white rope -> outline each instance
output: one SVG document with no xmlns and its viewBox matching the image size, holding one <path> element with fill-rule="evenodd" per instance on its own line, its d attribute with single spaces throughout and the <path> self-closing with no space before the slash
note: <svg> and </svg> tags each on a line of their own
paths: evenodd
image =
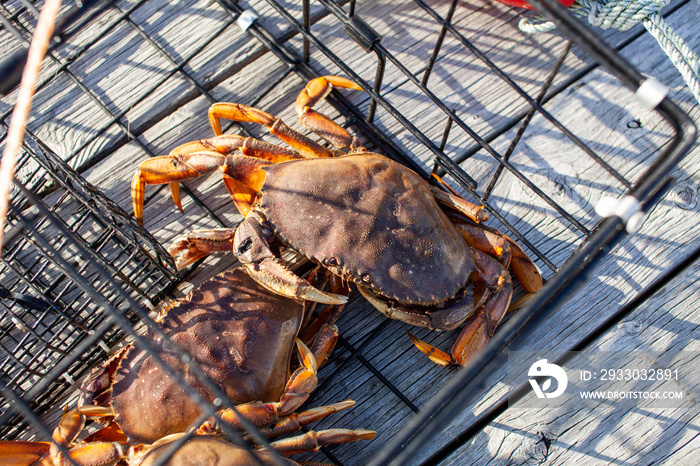
<svg viewBox="0 0 700 466">
<path fill-rule="evenodd" d="M 43 59 L 54 30 L 55 21 L 60 11 L 61 0 L 47 0 L 42 9 L 29 47 L 27 61 L 24 68 L 16 101 L 5 140 L 5 146 L 0 164 L 0 248 L 2 244 L 2 240 L 4 229 L 3 225 L 8 211 L 10 192 L 17 159 L 23 139 L 37 80 Z"/>
<path fill-rule="evenodd" d="M 669 4 L 669 0 L 612 0 L 605 2 L 601 0 L 577 0 L 570 10 L 576 15 L 586 17 L 591 24 L 604 29 L 613 28 L 624 31 L 641 22 L 649 32 L 656 40 L 679 72 L 696 100 L 700 103 L 700 61 L 697 55 L 688 45 L 668 24 L 660 14 L 661 9 Z M 524 18 L 519 22 L 519 27 L 523 32 L 531 34 L 550 31 L 555 28 L 555 24 L 539 16 Z"/>
</svg>

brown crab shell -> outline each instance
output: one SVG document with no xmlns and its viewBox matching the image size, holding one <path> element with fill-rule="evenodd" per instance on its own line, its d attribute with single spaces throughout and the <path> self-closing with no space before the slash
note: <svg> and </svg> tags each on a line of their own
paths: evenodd
<svg viewBox="0 0 700 466">
<path fill-rule="evenodd" d="M 261 451 L 252 452 L 239 446 L 231 444 L 217 437 L 211 436 L 194 436 L 186 441 L 164 464 L 168 466 L 246 466 L 275 465 L 280 464 L 274 460 L 269 452 Z M 161 455 L 169 449 L 171 442 L 167 441 L 153 446 L 144 456 L 138 466 L 150 466 L 160 459 Z M 300 464 L 290 460 L 283 458 L 284 465 L 293 466 Z"/>
<path fill-rule="evenodd" d="M 270 293 L 259 285 L 239 268 L 218 275 L 205 282 L 187 297 L 166 306 L 167 315 L 161 325 L 167 336 L 195 359 L 208 377 L 222 389 L 233 403 L 279 401 L 290 374 L 290 359 L 295 346 L 294 340 L 303 320 L 303 305 L 299 302 Z M 125 349 L 112 376 L 110 405 L 116 413 L 115 420 L 133 443 L 150 443 L 166 435 L 184 431 L 200 414 L 199 407 L 147 352 L 134 346 Z M 167 348 L 160 337 L 150 334 L 146 338 L 167 364 L 178 372 L 205 399 L 211 402 L 215 397 L 191 372 L 186 364 Z"/>
<path fill-rule="evenodd" d="M 401 302 L 428 305 L 444 302 L 464 289 L 471 273 L 478 270 L 464 242 L 453 225 L 437 204 L 425 180 L 408 168 L 381 155 L 367 152 L 334 158 L 305 159 L 265 166 L 266 175 L 259 207 L 270 226 L 280 240 L 310 259 L 322 264 L 338 275 L 369 288 L 381 296 Z"/>
</svg>

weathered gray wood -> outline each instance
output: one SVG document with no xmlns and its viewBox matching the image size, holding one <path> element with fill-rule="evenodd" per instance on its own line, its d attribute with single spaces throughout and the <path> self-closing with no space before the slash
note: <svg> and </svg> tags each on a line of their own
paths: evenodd
<svg viewBox="0 0 700 466">
<path fill-rule="evenodd" d="M 665 410 L 658 413 L 639 413 L 590 411 L 572 406 L 559 412 L 546 411 L 534 412 L 510 411 L 501 416 L 468 446 L 454 454 L 449 464 L 463 464 L 465 458 L 475 458 L 478 463 L 523 463 L 570 464 L 577 461 L 589 464 L 674 462 L 674 453 L 680 444 L 685 452 L 678 457 L 679 464 L 688 464 L 690 452 L 696 452 L 700 448 L 692 425 L 697 423 L 697 411 Z M 598 268 L 594 279 L 553 317 L 551 326 L 535 334 L 528 348 L 550 349 L 553 354 L 568 347 L 614 308 L 620 306 L 662 272 L 691 251 L 698 235 L 697 186 L 697 161 L 700 153 L 696 147 L 674 174 L 684 182 L 652 212 L 641 231 L 613 250 L 611 256 Z M 607 334 L 595 348 L 676 351 L 697 349 L 694 336 L 697 328 L 696 268 L 672 284 L 661 294 L 639 309 L 615 331 Z M 596 112 L 597 122 L 611 128 L 610 135 L 590 133 L 590 139 L 605 143 L 600 136 L 617 138 L 610 147 L 625 146 L 619 141 L 626 137 L 639 152 L 611 150 L 612 155 L 626 163 L 632 155 L 642 156 L 649 148 L 639 146 L 633 131 L 624 129 L 624 121 L 619 121 L 614 98 L 621 91 L 600 72 L 595 72 L 572 94 L 550 102 L 553 108 L 574 118 L 574 112 L 585 111 L 587 101 L 603 111 Z M 643 71 L 656 74 L 663 81 L 672 84 L 674 97 L 698 119 L 699 110 L 671 66 L 660 66 L 664 59 L 651 38 L 644 37 L 622 50 L 624 54 Z M 692 32 L 693 27 L 690 10 L 682 10 L 672 16 L 670 22 L 696 49 L 700 45 Z M 631 114 L 639 118 L 646 133 L 645 144 L 654 139 L 654 133 L 666 131 L 648 113 L 632 106 Z M 541 143 L 526 147 L 543 158 L 560 149 L 554 144 Z M 456 421 L 444 434 L 445 439 L 460 430 L 460 421 Z M 503 392 L 495 386 L 486 398 L 495 401 Z M 553 442 L 544 452 L 540 432 Z M 568 171 L 570 162 L 554 165 L 557 172 Z M 697 393 L 697 380 L 685 380 L 692 388 L 690 393 Z M 647 164 L 638 159 L 635 171 Z M 585 105 L 571 105 L 577 97 Z M 467 421 L 472 415 L 468 413 L 460 418 Z M 600 96 L 595 101 L 589 96 Z M 586 195 L 595 200 L 591 192 Z"/>
</svg>

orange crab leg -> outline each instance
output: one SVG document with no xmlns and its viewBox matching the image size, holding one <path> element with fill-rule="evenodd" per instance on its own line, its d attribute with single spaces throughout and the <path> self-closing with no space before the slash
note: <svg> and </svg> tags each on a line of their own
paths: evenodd
<svg viewBox="0 0 700 466">
<path fill-rule="evenodd" d="M 406 331 L 409 337 L 417 348 L 429 358 L 433 362 L 444 367 L 454 364 L 452 357 L 447 353 L 426 342 L 421 340 L 415 336 L 409 331 Z"/>
<path fill-rule="evenodd" d="M 35 464 L 43 456 L 48 453 L 51 445 L 49 442 L 10 441 L 0 441 L 0 462 L 4 465 L 16 466 L 25 465 L 29 466 Z M 52 464 L 50 461 L 48 464 Z"/>
<path fill-rule="evenodd" d="M 112 423 L 89 435 L 82 440 L 85 442 L 114 442 L 127 443 L 127 437 L 117 423 Z"/>
<path fill-rule="evenodd" d="M 519 245 L 510 237 L 493 228 L 475 224 L 469 219 L 449 212 L 450 217 L 467 244 L 490 255 L 509 267 L 513 274 L 527 292 L 532 293 L 536 292 L 543 287 L 543 281 L 538 269 L 534 263 Z"/>
<path fill-rule="evenodd" d="M 314 336 L 313 340 L 310 346 L 311 351 L 315 355 L 317 364 L 319 367 L 325 363 L 328 357 L 332 352 L 339 338 L 339 330 L 335 324 L 325 324 Z M 337 306 L 326 306 L 326 308 L 335 307 Z"/>
<path fill-rule="evenodd" d="M 442 366 L 457 365 L 465 365 L 486 346 L 503 317 L 507 313 L 512 293 L 512 282 L 509 280 L 491 294 L 484 304 L 478 308 L 475 312 L 465 323 L 449 354 L 417 338 L 408 331 L 409 336 L 418 349 L 427 356 L 433 362 Z"/>
<path fill-rule="evenodd" d="M 472 204 L 460 196 L 448 193 L 444 190 L 434 186 L 430 186 L 431 191 L 436 200 L 440 203 L 458 212 L 460 212 L 472 219 L 475 223 L 480 223 L 488 220 L 488 214 L 483 206 Z"/>
<path fill-rule="evenodd" d="M 470 223 L 454 221 L 458 231 L 468 246 L 472 248 L 483 252 L 494 258 L 505 267 L 509 267 L 511 263 L 511 251 L 510 244 L 503 235 L 496 234 L 479 226 Z"/>
<path fill-rule="evenodd" d="M 231 197 L 231 198 L 240 214 L 246 217 L 250 211 L 253 204 L 257 198 L 258 194 L 255 190 L 251 189 L 244 184 L 229 175 L 225 172 L 227 168 L 222 168 L 224 184 Z"/>
<path fill-rule="evenodd" d="M 245 137 L 237 135 L 221 135 L 213 138 L 203 139 L 198 143 L 210 150 L 214 150 L 226 155 L 237 152 L 250 156 L 264 159 L 275 163 L 302 158 L 297 152 L 250 137 Z"/>
<path fill-rule="evenodd" d="M 310 80 L 298 96 L 295 105 L 299 123 L 338 148 L 354 148 L 359 145 L 357 141 L 347 130 L 324 115 L 312 109 L 313 106 L 328 95 L 334 86 L 337 87 L 358 90 L 363 89 L 354 82 L 338 76 L 325 76 Z"/>
<path fill-rule="evenodd" d="M 172 197 L 178 208 L 182 211 L 180 196 L 179 182 L 204 175 L 218 169 L 225 169 L 227 163 L 237 156 L 260 159 L 262 164 L 280 162 L 299 159 L 300 155 L 285 148 L 251 138 L 234 135 L 225 135 L 187 143 L 174 148 L 169 155 L 156 157 L 145 161 L 141 164 L 132 181 L 132 197 L 135 216 L 142 223 L 144 190 L 147 184 L 169 184 Z M 253 202 L 254 196 L 252 191 L 239 186 L 235 191 L 242 193 L 233 198 L 240 211 L 246 210 L 245 205 Z M 247 172 L 242 172 L 241 177 L 249 176 Z M 244 181 L 256 185 L 256 181 Z"/>
<path fill-rule="evenodd" d="M 261 189 L 265 179 L 266 175 L 262 169 L 271 164 L 271 162 L 250 156 L 239 154 L 232 154 L 227 157 L 225 165 L 221 167 L 224 184 L 239 212 L 246 218 Z"/>
<path fill-rule="evenodd" d="M 328 445 L 333 445 L 361 440 L 372 440 L 377 432 L 363 429 L 352 430 L 348 429 L 330 429 L 318 432 L 312 431 L 306 432 L 305 434 L 273 442 L 271 442 L 271 446 L 276 450 L 285 455 L 291 455 L 308 451 L 317 451 L 321 446 Z"/>
<path fill-rule="evenodd" d="M 126 443 L 116 442 L 94 442 L 92 443 L 78 444 L 68 450 L 68 454 L 75 464 L 82 465 L 113 465 L 117 464 L 122 460 L 130 461 L 142 447 L 140 446 L 131 446 Z M 62 455 L 53 455 L 53 463 L 48 464 L 69 464 Z"/>
<path fill-rule="evenodd" d="M 511 300 L 513 288 L 510 276 L 506 270 L 494 258 L 476 249 L 471 251 L 475 261 L 481 273 L 475 274 L 471 279 L 475 289 L 475 296 L 487 297 L 483 302 L 465 323 L 451 351 L 450 355 L 421 340 L 409 333 L 410 338 L 420 351 L 427 355 L 434 362 L 443 366 L 454 364 L 464 365 L 485 346 L 488 341 L 493 335 L 498 325 L 507 311 Z"/>
<path fill-rule="evenodd" d="M 226 162 L 221 168 L 222 172 L 227 176 L 235 179 L 253 191 L 260 192 L 266 177 L 266 173 L 262 169 L 272 164 L 271 162 L 257 158 L 240 154 L 232 154 L 226 157 Z"/>
<path fill-rule="evenodd" d="M 232 252 L 232 242 L 236 229 L 223 229 L 201 230 L 195 230 L 179 237 L 168 247 L 168 252 L 175 258 L 176 266 L 179 270 L 210 254 L 218 252 Z"/>
<path fill-rule="evenodd" d="M 512 294 L 512 282 L 509 281 L 500 288 L 494 292 L 484 305 L 480 307 L 470 319 L 466 323 L 452 348 L 451 353 L 452 357 L 456 363 L 463 366 L 469 362 L 474 356 L 481 352 L 495 332 L 498 325 L 506 313 L 509 305 Z"/>
<path fill-rule="evenodd" d="M 330 75 L 316 78 L 309 81 L 304 89 L 300 93 L 297 98 L 295 105 L 295 109 L 298 115 L 302 114 L 306 108 L 312 107 L 327 96 L 331 91 L 333 87 L 343 88 L 357 90 L 364 90 L 358 84 L 346 78 Z"/>
<path fill-rule="evenodd" d="M 284 434 L 300 430 L 302 426 L 318 421 L 332 414 L 351 408 L 355 405 L 355 401 L 351 400 L 346 400 L 341 402 L 309 409 L 300 413 L 293 413 L 280 419 L 274 426 L 264 429 L 260 429 L 260 433 L 266 438 L 272 438 Z"/>
<path fill-rule="evenodd" d="M 222 134 L 220 121 L 222 118 L 242 122 L 250 122 L 259 124 L 268 128 L 270 132 L 292 147 L 304 157 L 329 157 L 334 154 L 330 151 L 314 141 L 289 127 L 280 119 L 261 110 L 236 103 L 227 103 L 223 102 L 213 104 L 209 110 L 209 120 L 215 134 L 218 136 Z"/>
<path fill-rule="evenodd" d="M 92 406 L 84 406 L 71 410 L 65 408 L 58 426 L 54 430 L 52 437 L 54 443 L 66 446 L 73 442 L 84 428 L 87 417 L 97 417 L 101 418 L 115 415 L 110 407 Z"/>
<path fill-rule="evenodd" d="M 190 153 L 177 153 L 172 155 L 154 157 L 141 163 L 133 178 L 131 190 L 134 213 L 139 222 L 143 224 L 143 209 L 145 186 L 148 185 L 169 183 L 173 197 L 177 205 L 181 208 L 179 200 L 179 188 L 173 186 L 179 182 L 200 176 L 214 170 L 224 164 L 225 156 L 214 151 L 201 151 Z"/>
<path fill-rule="evenodd" d="M 540 273 L 536 266 L 529 257 L 515 241 L 507 235 L 503 235 L 510 246 L 511 252 L 511 258 L 510 267 L 513 273 L 526 291 L 530 293 L 536 292 L 543 287 L 543 281 Z"/>
<path fill-rule="evenodd" d="M 477 249 L 471 249 L 470 252 L 480 271 L 472 274 L 469 281 L 474 285 L 489 288 L 498 288 L 511 279 L 506 269 L 496 260 L 487 254 Z"/>
<path fill-rule="evenodd" d="M 271 426 L 276 424 L 281 417 L 291 414 L 305 402 L 317 384 L 317 369 L 315 356 L 298 337 L 296 341 L 302 364 L 290 377 L 279 402 L 251 402 L 238 405 L 235 410 L 225 409 L 219 412 L 217 416 L 221 421 L 234 428 L 241 430 L 243 426 L 240 421 L 241 416 L 256 426 Z M 199 433 L 213 433 L 219 430 L 212 420 L 205 422 L 199 429 Z"/>
<path fill-rule="evenodd" d="M 318 354 L 322 352 L 326 354 L 330 354 L 338 339 L 338 333 L 337 328 L 334 324 L 339 318 L 345 305 L 325 305 L 318 313 L 313 320 L 306 324 L 301 334 L 302 339 L 305 339 L 310 345 L 314 354 Z M 350 289 L 347 283 L 335 274 L 331 274 L 330 281 L 331 292 L 338 295 L 349 296 Z M 312 286 L 321 289 L 323 285 L 317 277 L 321 274 L 313 274 L 307 279 Z M 317 357 L 317 361 L 319 368 L 325 361 L 325 356 L 322 360 Z"/>
</svg>

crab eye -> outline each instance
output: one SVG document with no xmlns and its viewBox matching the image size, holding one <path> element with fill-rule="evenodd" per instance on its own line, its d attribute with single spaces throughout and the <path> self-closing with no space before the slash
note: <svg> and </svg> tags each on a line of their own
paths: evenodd
<svg viewBox="0 0 700 466">
<path fill-rule="evenodd" d="M 243 254 L 247 252 L 251 247 L 253 243 L 253 239 L 249 237 L 244 240 L 241 243 L 238 247 L 238 254 Z"/>
<path fill-rule="evenodd" d="M 367 273 L 366 273 L 362 275 L 362 281 L 366 283 L 370 283 L 372 280 L 371 276 Z"/>
<path fill-rule="evenodd" d="M 338 265 L 338 261 L 335 257 L 331 257 L 327 259 L 326 263 L 329 265 L 333 266 Z"/>
</svg>

